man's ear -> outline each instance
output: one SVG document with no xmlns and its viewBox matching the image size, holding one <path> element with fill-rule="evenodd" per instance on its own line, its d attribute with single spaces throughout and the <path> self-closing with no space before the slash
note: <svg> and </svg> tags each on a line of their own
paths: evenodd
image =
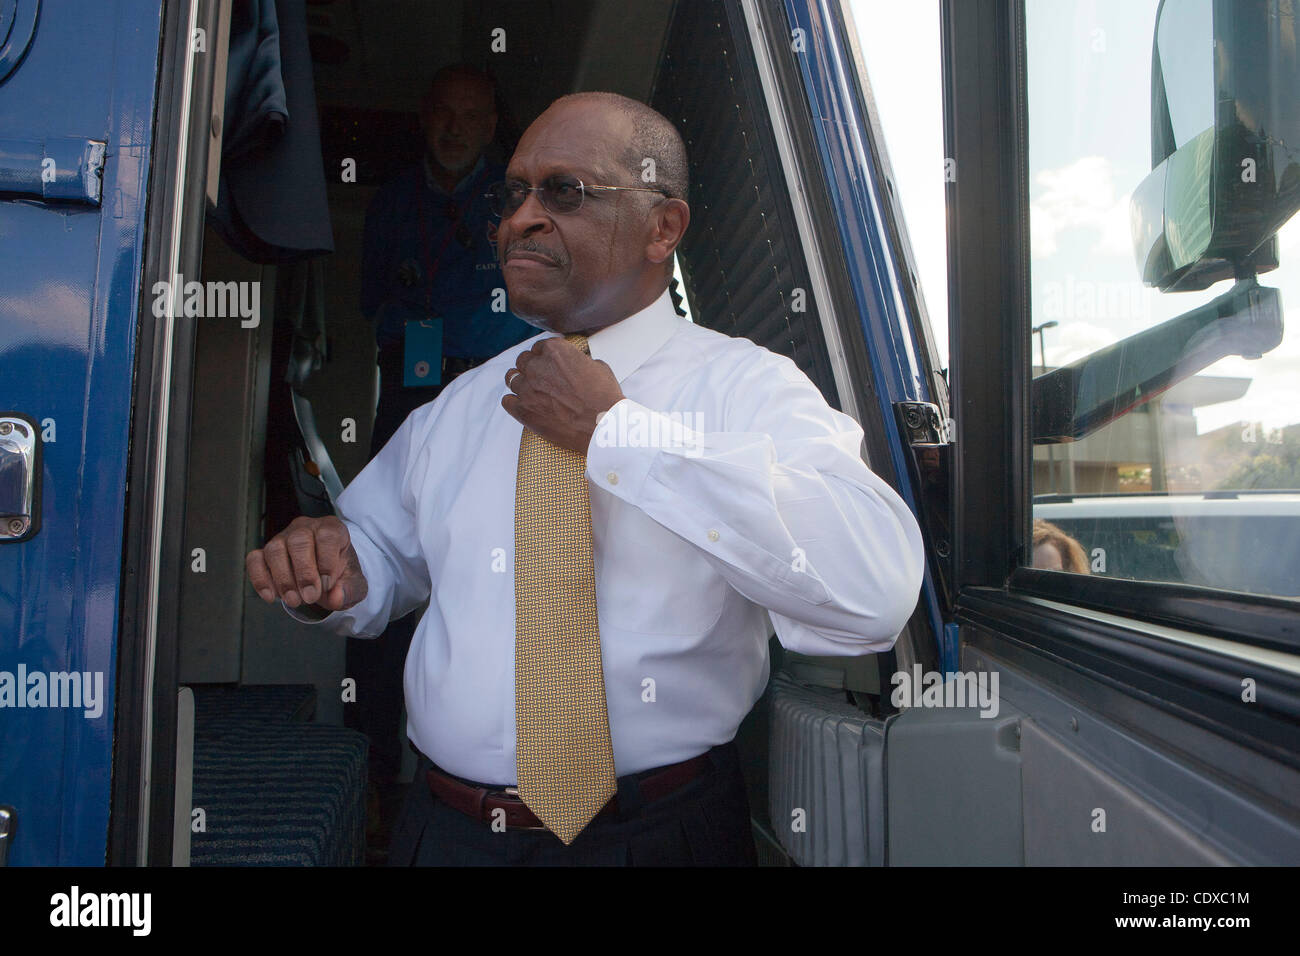
<svg viewBox="0 0 1300 956">
<path fill-rule="evenodd" d="M 669 259 L 680 242 L 689 224 L 690 212 L 688 204 L 680 199 L 668 198 L 656 205 L 651 214 L 650 224 L 651 228 L 646 249 L 646 258 L 653 263 L 661 263 Z"/>
</svg>

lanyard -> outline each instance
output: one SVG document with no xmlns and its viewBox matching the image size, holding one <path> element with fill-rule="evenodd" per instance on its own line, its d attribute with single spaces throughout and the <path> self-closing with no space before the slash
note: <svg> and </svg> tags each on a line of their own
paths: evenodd
<svg viewBox="0 0 1300 956">
<path fill-rule="evenodd" d="M 425 195 L 429 190 L 428 184 L 423 184 L 418 196 L 418 212 L 421 240 L 421 249 L 426 261 L 426 313 L 431 314 L 434 282 L 443 256 L 449 243 L 474 200 L 474 190 L 487 170 L 486 164 L 469 184 L 466 190 L 467 198 L 463 204 L 458 204 L 459 208 L 456 217 L 449 225 L 443 237 L 436 256 L 431 253 L 428 232 L 429 225 L 425 207 Z"/>
</svg>

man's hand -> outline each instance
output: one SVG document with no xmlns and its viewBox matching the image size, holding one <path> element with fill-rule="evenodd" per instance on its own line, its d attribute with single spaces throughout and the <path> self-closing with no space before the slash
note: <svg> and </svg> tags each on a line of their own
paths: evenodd
<svg viewBox="0 0 1300 956">
<path fill-rule="evenodd" d="M 612 371 L 606 363 L 593 359 L 559 336 L 541 340 L 518 357 L 515 366 L 506 372 L 505 381 L 511 393 L 502 398 L 502 407 L 523 425 L 554 444 L 585 455 L 597 424 L 597 417 L 611 408 L 625 397 Z"/>
<path fill-rule="evenodd" d="M 262 549 L 252 551 L 245 557 L 248 576 L 254 588 L 267 604 L 281 597 L 287 606 L 295 608 L 303 604 L 314 604 L 329 611 L 344 610 L 362 601 L 368 593 L 368 586 L 345 524 L 336 516 L 319 518 L 298 517 L 284 530 L 269 540 Z"/>
</svg>

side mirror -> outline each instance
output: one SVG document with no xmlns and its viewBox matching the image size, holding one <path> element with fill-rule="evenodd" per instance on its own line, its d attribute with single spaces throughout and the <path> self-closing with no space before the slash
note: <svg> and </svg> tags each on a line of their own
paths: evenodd
<svg viewBox="0 0 1300 956">
<path fill-rule="evenodd" d="M 1200 290 L 1226 278 L 1238 280 L 1215 300 L 1032 380 L 1031 438 L 1040 445 L 1078 440 L 1229 354 L 1258 359 L 1282 342 L 1284 315 L 1279 290 L 1259 286 L 1254 276 L 1278 267 L 1277 231 L 1300 207 L 1300 71 L 1293 0 L 1163 0 L 1157 12 L 1152 58 L 1152 171 L 1134 192 L 1130 208 L 1137 264 L 1145 283 L 1166 292 Z"/>
<path fill-rule="evenodd" d="M 1138 187 L 1131 200 L 1131 224 L 1138 269 L 1145 284 L 1167 291 L 1199 291 L 1223 279 L 1246 278 L 1278 267 L 1276 232 L 1300 207 L 1300 59 L 1297 55 L 1296 13 L 1291 0 L 1162 0 L 1157 15 L 1152 57 L 1152 171 Z"/>
</svg>

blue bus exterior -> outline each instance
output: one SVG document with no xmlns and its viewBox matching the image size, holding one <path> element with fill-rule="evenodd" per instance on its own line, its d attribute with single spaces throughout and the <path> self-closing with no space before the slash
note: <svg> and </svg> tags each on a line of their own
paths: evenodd
<svg viewBox="0 0 1300 956">
<path fill-rule="evenodd" d="M 85 708 L 7 707 L 0 709 L 0 801 L 17 808 L 17 825 L 9 864 L 103 865 L 106 857 L 113 759 L 115 683 L 133 380 L 160 39 L 161 5 L 120 0 L 81 4 L 19 0 L 0 5 L 0 35 L 9 34 L 5 57 L 14 56 L 15 32 L 34 26 L 29 45 L 0 88 L 0 277 L 0 408 L 33 418 L 43 431 L 42 528 L 30 541 L 0 544 L 0 672 L 76 672 L 102 675 L 103 699 L 94 718 Z M 101 142 L 104 146 L 100 189 L 69 188 L 61 164 L 85 155 Z M 53 169 L 56 182 L 42 182 L 41 171 Z"/>
</svg>

